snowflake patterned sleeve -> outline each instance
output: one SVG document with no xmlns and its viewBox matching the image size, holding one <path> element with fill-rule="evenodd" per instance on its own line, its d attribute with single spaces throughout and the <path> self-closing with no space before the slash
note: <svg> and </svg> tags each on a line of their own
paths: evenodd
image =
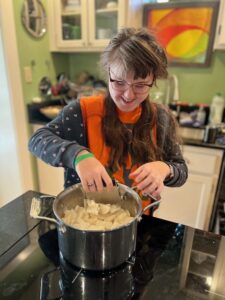
<svg viewBox="0 0 225 300">
<path fill-rule="evenodd" d="M 82 120 L 82 116 L 77 112 L 76 108 L 79 108 L 78 104 L 73 104 L 65 107 L 61 113 L 53 120 L 44 127 L 39 129 L 34 133 L 29 142 L 29 149 L 33 154 L 47 163 L 47 164 L 58 167 L 64 167 L 73 168 L 73 163 L 74 159 L 79 152 L 83 150 L 87 150 L 85 138 L 85 134 L 83 125 Z"/>
</svg>

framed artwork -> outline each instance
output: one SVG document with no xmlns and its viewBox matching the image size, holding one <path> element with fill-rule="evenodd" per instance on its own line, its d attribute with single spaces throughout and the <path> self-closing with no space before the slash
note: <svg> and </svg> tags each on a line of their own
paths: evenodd
<svg viewBox="0 0 225 300">
<path fill-rule="evenodd" d="M 148 4 L 144 5 L 143 24 L 146 27 L 155 34 L 158 41 L 163 47 L 166 50 L 169 63 L 172 66 L 209 66 L 213 48 L 219 4 L 218 1 L 201 1 L 197 2 L 179 2 Z"/>
</svg>

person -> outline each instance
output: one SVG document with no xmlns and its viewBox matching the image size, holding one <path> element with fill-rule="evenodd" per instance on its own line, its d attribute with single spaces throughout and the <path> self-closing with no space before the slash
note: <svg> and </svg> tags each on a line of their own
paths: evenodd
<svg viewBox="0 0 225 300">
<path fill-rule="evenodd" d="M 181 142 L 177 130 L 178 124 L 167 106 L 152 103 L 149 96 L 152 86 L 156 84 L 157 79 L 167 77 L 167 59 L 164 51 L 157 42 L 153 34 L 146 29 L 123 28 L 111 40 L 101 55 L 100 63 L 108 78 L 108 94 L 102 95 L 81 97 L 63 108 L 57 117 L 45 126 L 34 133 L 29 142 L 29 149 L 33 154 L 52 166 L 65 168 L 65 188 L 66 188 L 80 181 L 85 191 L 102 191 L 104 185 L 110 191 L 113 185 L 112 178 L 129 186 L 135 186 L 147 202 L 149 194 L 158 198 L 164 186 L 172 186 L 177 187 L 184 184 L 188 175 L 188 170 L 181 149 Z"/>
</svg>

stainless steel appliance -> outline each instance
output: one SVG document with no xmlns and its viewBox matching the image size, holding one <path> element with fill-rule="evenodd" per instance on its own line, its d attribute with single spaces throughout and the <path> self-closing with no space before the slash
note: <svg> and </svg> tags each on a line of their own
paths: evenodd
<svg viewBox="0 0 225 300">
<path fill-rule="evenodd" d="M 225 124 L 223 123 L 219 124 L 207 125 L 205 128 L 205 130 L 203 140 L 204 142 L 214 144 L 218 144 L 225 145 Z"/>
</svg>

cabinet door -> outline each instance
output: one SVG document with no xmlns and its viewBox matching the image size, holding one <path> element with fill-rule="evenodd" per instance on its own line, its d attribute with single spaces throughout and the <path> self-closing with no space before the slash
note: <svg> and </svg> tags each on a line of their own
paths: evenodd
<svg viewBox="0 0 225 300">
<path fill-rule="evenodd" d="M 117 32 L 119 28 L 124 27 L 126 23 L 126 9 L 129 9 L 128 0 L 103 1 L 101 0 L 48 0 L 49 21 L 50 39 L 50 47 L 51 51 L 70 52 L 77 52 L 83 51 L 87 52 L 94 51 L 101 51 L 106 46 L 113 35 Z"/>
<path fill-rule="evenodd" d="M 39 191 L 42 193 L 56 196 L 57 195 L 62 191 L 64 190 L 64 172 L 63 168 L 59 168 L 53 167 L 47 164 L 39 159 L 37 159 L 37 167 L 38 175 L 39 187 Z"/>
<path fill-rule="evenodd" d="M 105 47 L 108 43 L 112 36 L 118 32 L 118 29 L 125 25 L 125 11 L 126 1 L 124 0 L 110 1 L 92 0 L 88 0 L 89 10 L 89 46 L 94 47 Z"/>
<path fill-rule="evenodd" d="M 87 31 L 88 33 L 87 24 L 87 0 L 79 0 L 72 2 L 68 0 L 55 0 L 52 9 L 55 9 L 55 21 L 56 31 L 55 35 L 57 47 L 61 48 L 65 48 L 72 49 L 75 47 L 84 47 L 87 43 Z"/>
<path fill-rule="evenodd" d="M 201 147 L 191 146 L 184 146 L 184 152 L 183 150 L 184 158 L 188 166 L 189 172 L 196 174 L 199 174 L 209 176 L 213 176 L 216 178 L 220 177 L 219 176 L 220 168 L 222 160 L 223 154 L 223 150 L 213 149 Z"/>
<path fill-rule="evenodd" d="M 53 167 L 49 165 L 41 160 L 37 158 L 36 160 L 39 191 L 43 193 L 56 196 L 58 194 L 64 189 L 64 169 L 60 167 Z M 36 125 L 33 126 L 33 131 L 35 131 L 41 127 L 42 126 Z"/>
<path fill-rule="evenodd" d="M 225 0 L 220 0 L 219 17 L 218 17 L 216 33 L 214 48 L 215 49 L 224 49 L 225 51 Z"/>
<path fill-rule="evenodd" d="M 183 186 L 178 188 L 170 187 L 166 187 L 161 195 L 162 201 L 158 209 L 155 211 L 154 216 L 160 218 L 190 226 L 195 228 L 204 229 L 208 228 L 210 214 L 212 209 L 213 200 L 215 191 L 214 184 L 214 179 L 208 176 L 189 174 L 189 177 L 187 181 Z"/>
</svg>

